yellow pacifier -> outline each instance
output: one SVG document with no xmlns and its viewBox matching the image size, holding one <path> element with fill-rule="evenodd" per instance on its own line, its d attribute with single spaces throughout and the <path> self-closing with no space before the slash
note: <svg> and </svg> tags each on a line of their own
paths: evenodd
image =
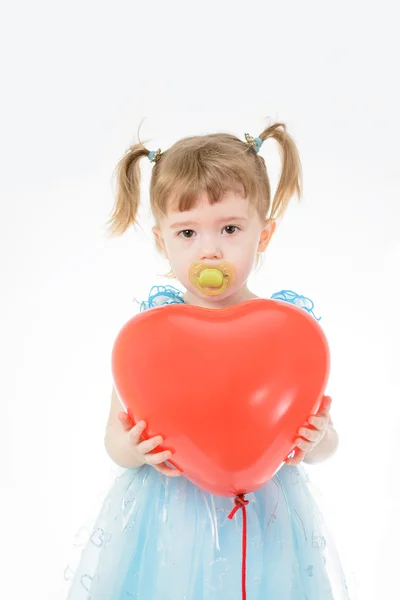
<svg viewBox="0 0 400 600">
<path fill-rule="evenodd" d="M 190 282 L 206 295 L 217 295 L 222 293 L 228 286 L 232 284 L 235 278 L 235 270 L 233 265 L 227 262 L 222 262 L 212 267 L 202 262 L 196 262 L 191 265 L 189 269 L 189 276 Z"/>
</svg>

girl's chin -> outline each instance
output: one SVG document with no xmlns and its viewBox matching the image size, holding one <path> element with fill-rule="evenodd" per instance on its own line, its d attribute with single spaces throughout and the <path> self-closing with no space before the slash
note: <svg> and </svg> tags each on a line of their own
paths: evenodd
<svg viewBox="0 0 400 600">
<path fill-rule="evenodd" d="M 228 288 L 216 294 L 208 294 L 196 289 L 193 290 L 193 293 L 203 300 L 207 300 L 209 302 L 216 303 L 216 304 L 227 299 L 234 294 L 238 290 Z"/>
</svg>

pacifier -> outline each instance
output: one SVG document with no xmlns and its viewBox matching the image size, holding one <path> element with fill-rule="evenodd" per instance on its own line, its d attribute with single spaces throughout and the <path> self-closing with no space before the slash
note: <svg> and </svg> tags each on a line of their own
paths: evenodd
<svg viewBox="0 0 400 600">
<path fill-rule="evenodd" d="M 189 270 L 189 279 L 192 284 L 203 293 L 209 295 L 217 295 L 222 293 L 230 285 L 235 281 L 235 267 L 230 263 L 226 262 L 222 262 L 213 266 L 208 265 L 202 262 L 195 262 L 190 265 Z"/>
</svg>

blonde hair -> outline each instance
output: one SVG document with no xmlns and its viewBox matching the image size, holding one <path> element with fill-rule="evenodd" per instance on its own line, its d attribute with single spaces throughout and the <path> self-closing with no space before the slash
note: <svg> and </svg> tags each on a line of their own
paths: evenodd
<svg viewBox="0 0 400 600">
<path fill-rule="evenodd" d="M 293 138 L 288 134 L 284 123 L 275 123 L 264 130 L 258 137 L 264 141 L 270 138 L 277 140 L 282 162 L 282 169 L 280 178 L 272 204 L 270 186 L 266 165 L 263 157 L 256 153 L 247 142 L 227 133 L 219 133 L 187 137 L 179 140 L 171 147 L 163 152 L 153 167 L 150 182 L 150 202 L 152 213 L 157 223 L 162 215 L 166 215 L 171 203 L 180 211 L 187 211 L 194 207 L 200 194 L 206 192 L 211 204 L 218 202 L 227 190 L 236 191 L 243 194 L 257 211 L 261 219 L 278 219 L 283 215 L 291 198 L 296 193 L 300 201 L 302 190 L 302 169 L 298 151 Z M 115 170 L 117 185 L 117 192 L 115 202 L 110 219 L 107 223 L 111 236 L 123 234 L 130 226 L 136 224 L 140 200 L 140 158 L 149 156 L 150 152 L 145 146 L 146 142 L 141 142 L 138 134 L 139 143 L 131 146 L 120 160 Z"/>
</svg>

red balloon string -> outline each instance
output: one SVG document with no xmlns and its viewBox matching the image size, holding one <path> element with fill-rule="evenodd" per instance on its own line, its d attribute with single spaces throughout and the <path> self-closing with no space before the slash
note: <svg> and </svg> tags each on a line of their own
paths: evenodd
<svg viewBox="0 0 400 600">
<path fill-rule="evenodd" d="M 246 587 L 246 575 L 247 553 L 247 519 L 246 506 L 250 503 L 246 498 L 245 500 L 244 494 L 239 494 L 234 498 L 235 505 L 228 518 L 232 520 L 237 511 L 240 509 L 242 510 L 243 522 L 242 545 L 242 600 L 246 600 L 247 596 Z"/>
</svg>

